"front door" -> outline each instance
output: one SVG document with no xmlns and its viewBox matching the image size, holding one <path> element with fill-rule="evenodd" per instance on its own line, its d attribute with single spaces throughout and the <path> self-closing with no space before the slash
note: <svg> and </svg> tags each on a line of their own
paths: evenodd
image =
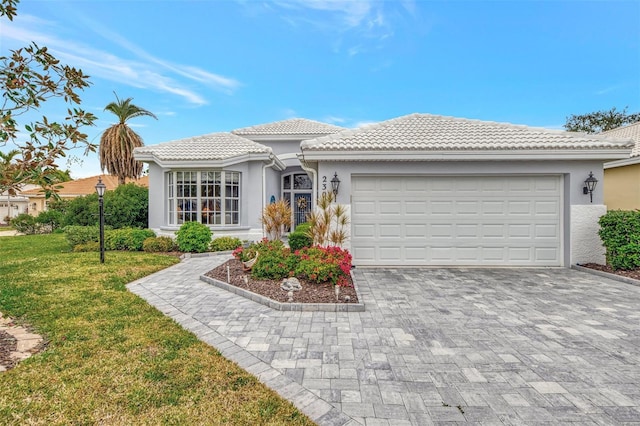
<svg viewBox="0 0 640 426">
<path fill-rule="evenodd" d="M 297 172 L 283 175 L 282 180 L 282 188 L 283 198 L 288 201 L 291 207 L 292 215 L 292 228 L 294 229 L 298 224 L 306 222 L 306 217 L 308 213 L 312 211 L 313 205 L 313 183 L 310 177 L 304 172 Z"/>
<path fill-rule="evenodd" d="M 309 192 L 301 193 L 303 192 L 294 193 L 294 203 L 292 209 L 294 217 L 293 223 L 294 229 L 298 224 L 306 222 L 306 215 L 311 211 L 312 199 L 312 194 Z"/>
</svg>

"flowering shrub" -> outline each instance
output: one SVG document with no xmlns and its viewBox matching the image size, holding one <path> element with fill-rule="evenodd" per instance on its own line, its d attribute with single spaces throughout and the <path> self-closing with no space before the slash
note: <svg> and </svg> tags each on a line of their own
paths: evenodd
<svg viewBox="0 0 640 426">
<path fill-rule="evenodd" d="M 245 262 L 255 257 L 257 251 L 259 256 L 252 269 L 252 277 L 258 279 L 280 279 L 295 276 L 316 283 L 330 282 L 334 285 L 343 286 L 348 286 L 351 267 L 352 257 L 348 251 L 335 246 L 303 248 L 292 253 L 290 249 L 284 247 L 283 243 L 277 240 L 271 241 L 265 239 L 260 242 L 251 244 L 247 249 L 240 247 L 233 252 L 233 256 L 239 260 Z"/>
<path fill-rule="evenodd" d="M 352 257 L 348 251 L 335 246 L 325 247 L 320 247 L 316 246 L 299 250 L 294 253 L 298 261 L 295 271 L 295 275 L 307 278 L 309 280 L 318 283 L 329 281 L 334 285 L 347 286 L 349 282 L 348 279 L 350 273 Z"/>
</svg>

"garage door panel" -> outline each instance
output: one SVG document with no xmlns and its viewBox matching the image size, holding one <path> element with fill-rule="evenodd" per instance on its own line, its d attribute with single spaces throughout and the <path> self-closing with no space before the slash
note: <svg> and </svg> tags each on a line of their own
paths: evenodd
<svg viewBox="0 0 640 426">
<path fill-rule="evenodd" d="M 376 228 L 375 224 L 357 223 L 352 226 L 352 238 L 371 238 L 375 237 Z"/>
<path fill-rule="evenodd" d="M 425 215 L 427 212 L 427 200 L 423 201 L 404 201 L 404 207 L 406 215 Z"/>
<path fill-rule="evenodd" d="M 352 248 L 355 263 L 362 265 L 528 265 L 561 266 L 561 178 L 557 176 L 466 177 L 418 176 L 405 177 L 355 176 L 352 180 Z"/>
<path fill-rule="evenodd" d="M 375 215 L 376 211 L 376 202 L 371 201 L 354 200 L 352 204 L 352 214 L 357 216 L 370 215 Z"/>
</svg>

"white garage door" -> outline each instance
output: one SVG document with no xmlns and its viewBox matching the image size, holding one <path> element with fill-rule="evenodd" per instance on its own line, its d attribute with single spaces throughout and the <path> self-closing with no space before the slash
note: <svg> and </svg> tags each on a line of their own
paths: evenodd
<svg viewBox="0 0 640 426">
<path fill-rule="evenodd" d="M 372 266 L 403 265 L 534 266 L 562 266 L 561 233 L 561 177 L 556 176 L 352 176 L 352 228 L 351 247 L 355 264 Z"/>
</svg>

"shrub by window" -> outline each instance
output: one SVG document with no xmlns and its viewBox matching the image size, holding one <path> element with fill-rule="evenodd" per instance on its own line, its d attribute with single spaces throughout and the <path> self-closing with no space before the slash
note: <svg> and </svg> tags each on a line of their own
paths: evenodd
<svg viewBox="0 0 640 426">
<path fill-rule="evenodd" d="M 176 240 L 179 250 L 185 252 L 190 252 L 201 253 L 207 251 L 208 248 L 211 241 L 212 233 L 208 226 L 197 222 L 185 222 L 176 233 Z"/>
<path fill-rule="evenodd" d="M 239 238 L 227 236 L 222 236 L 212 240 L 210 246 L 210 250 L 214 252 L 219 251 L 225 251 L 234 250 L 242 245 L 242 241 Z"/>
</svg>

